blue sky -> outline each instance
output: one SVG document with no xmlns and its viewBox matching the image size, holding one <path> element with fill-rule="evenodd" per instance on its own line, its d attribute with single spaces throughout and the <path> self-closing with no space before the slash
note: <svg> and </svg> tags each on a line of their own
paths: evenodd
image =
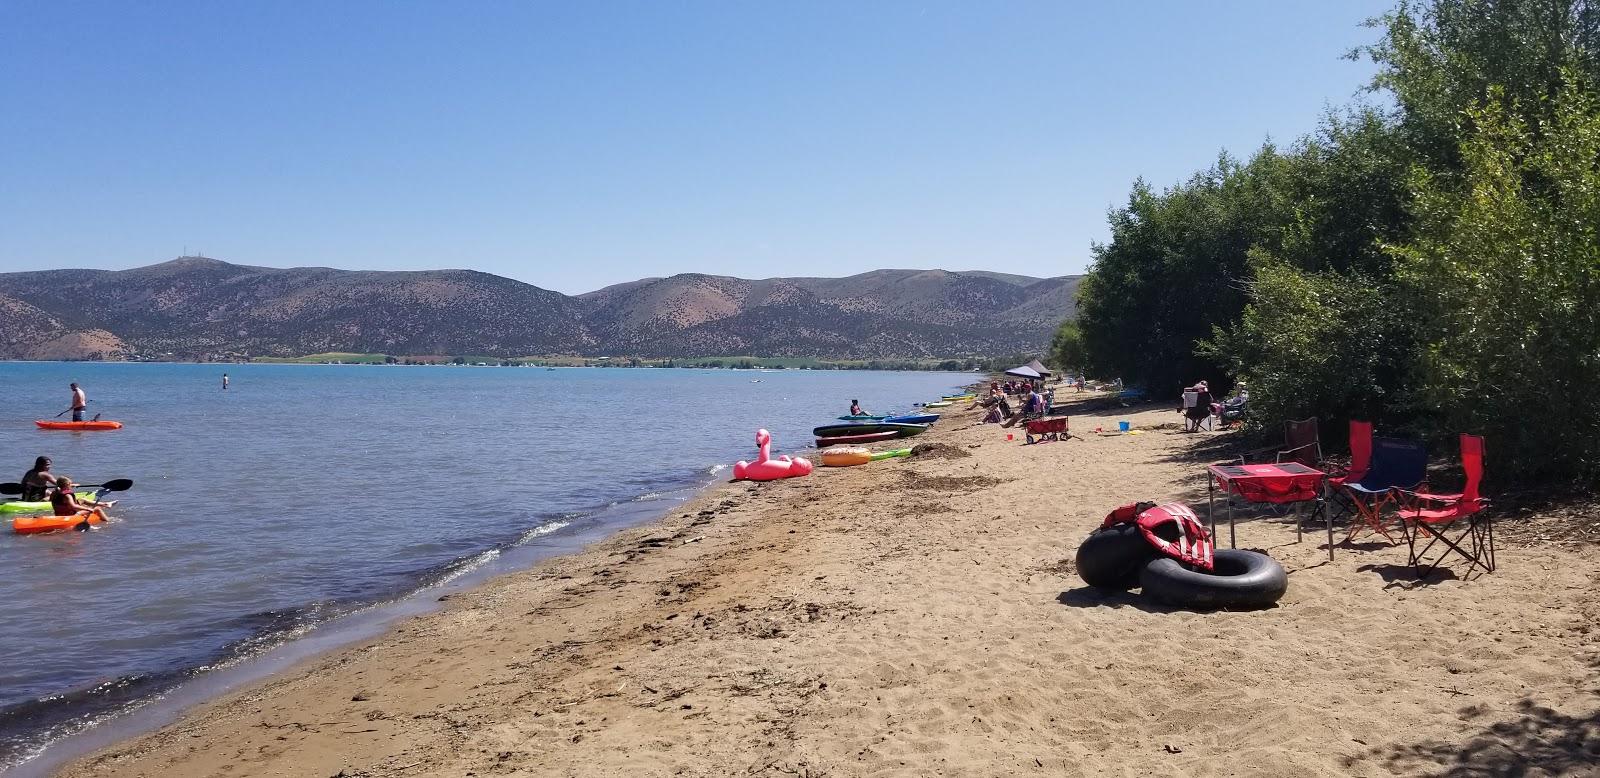
<svg viewBox="0 0 1600 778">
<path fill-rule="evenodd" d="M 8 0 L 0 4 L 0 271 L 69 267 L 127 268 L 195 252 L 243 264 L 381 269 L 473 268 L 572 293 L 643 276 L 699 271 L 744 276 L 843 275 L 879 267 L 977 268 L 1041 275 L 1080 272 L 1135 176 L 1166 186 L 1210 163 L 1223 148 L 1246 154 L 1269 137 L 1283 144 L 1313 129 L 1325 108 L 1349 103 L 1372 73 L 1370 65 L 1340 58 L 1377 35 L 1359 23 L 1389 8 L 1389 0 L 1104 3 L 1050 2 L 237 2 Z"/>
</svg>

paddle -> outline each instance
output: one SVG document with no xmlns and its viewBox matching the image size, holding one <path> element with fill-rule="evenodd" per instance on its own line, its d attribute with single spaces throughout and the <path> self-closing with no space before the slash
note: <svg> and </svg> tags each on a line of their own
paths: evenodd
<svg viewBox="0 0 1600 778">
<path fill-rule="evenodd" d="M 134 485 L 132 479 L 122 478 L 108 481 L 103 484 L 79 484 L 74 488 L 99 488 L 107 492 L 116 491 L 123 491 L 129 489 Z M 0 495 L 20 495 L 23 490 L 22 484 L 14 482 L 0 483 Z"/>
</svg>

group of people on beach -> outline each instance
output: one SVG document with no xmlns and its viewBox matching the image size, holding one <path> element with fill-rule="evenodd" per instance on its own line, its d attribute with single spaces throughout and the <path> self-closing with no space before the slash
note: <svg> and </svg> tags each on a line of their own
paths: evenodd
<svg viewBox="0 0 1600 778">
<path fill-rule="evenodd" d="M 968 409 L 981 407 L 989 409 L 981 423 L 998 423 L 1005 427 L 1013 426 L 1019 422 L 1041 417 L 1047 414 L 1054 400 L 1054 389 L 1046 389 L 1042 381 L 1029 381 L 991 382 L 988 392 L 969 405 Z M 1014 413 L 1007 395 L 1023 395 L 1023 405 L 1021 413 Z"/>
</svg>

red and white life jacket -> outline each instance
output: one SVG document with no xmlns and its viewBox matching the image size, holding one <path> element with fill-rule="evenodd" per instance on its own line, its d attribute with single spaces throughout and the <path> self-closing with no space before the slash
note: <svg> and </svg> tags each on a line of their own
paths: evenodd
<svg viewBox="0 0 1600 778">
<path fill-rule="evenodd" d="M 1150 503 L 1138 503 L 1119 507 L 1108 514 L 1102 525 L 1107 527 L 1128 522 L 1136 523 L 1146 541 L 1160 553 L 1181 562 L 1212 571 L 1214 546 L 1205 527 L 1191 509 L 1180 503 L 1169 503 L 1157 506 Z M 1156 529 L 1168 524 L 1175 525 L 1176 532 L 1166 532 L 1177 535 L 1176 541 L 1170 541 L 1157 534 Z"/>
</svg>

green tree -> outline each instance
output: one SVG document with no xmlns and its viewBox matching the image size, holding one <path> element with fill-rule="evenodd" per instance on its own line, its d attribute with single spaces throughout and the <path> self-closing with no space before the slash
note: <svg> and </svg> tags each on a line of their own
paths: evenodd
<svg viewBox="0 0 1600 778">
<path fill-rule="evenodd" d="M 1094 246 L 1094 260 L 1078 291 L 1077 323 L 1083 337 L 1086 370 L 1106 378 L 1120 377 L 1130 386 L 1175 388 L 1206 376 L 1216 377 L 1222 368 L 1212 357 L 1196 354 L 1197 343 L 1211 335 L 1215 327 L 1236 321 L 1246 304 L 1247 251 L 1257 243 L 1276 240 L 1289 218 L 1290 208 L 1279 188 L 1278 174 L 1285 160 L 1269 145 L 1244 165 L 1223 154 L 1216 164 L 1182 184 L 1158 194 L 1142 181 L 1136 181 L 1127 206 L 1110 213 L 1111 242 Z"/>
<path fill-rule="evenodd" d="M 1538 478 L 1577 478 L 1592 482 L 1600 472 L 1600 407 L 1591 396 L 1600 379 L 1600 137 L 1600 103 L 1578 69 L 1571 69 L 1536 124 L 1508 94 L 1492 87 L 1483 105 L 1467 113 L 1474 131 L 1461 145 L 1462 174 L 1459 185 L 1419 167 L 1414 174 L 1420 230 L 1414 243 L 1393 247 L 1429 344 L 1421 358 L 1423 397 L 1444 430 L 1488 433 L 1492 441 L 1487 449 L 1498 470 Z"/>
<path fill-rule="evenodd" d="M 1059 326 L 1050 345 L 1050 360 L 1058 369 L 1071 373 L 1080 373 L 1086 363 L 1087 357 L 1081 333 L 1075 321 L 1069 318 Z"/>
</svg>

